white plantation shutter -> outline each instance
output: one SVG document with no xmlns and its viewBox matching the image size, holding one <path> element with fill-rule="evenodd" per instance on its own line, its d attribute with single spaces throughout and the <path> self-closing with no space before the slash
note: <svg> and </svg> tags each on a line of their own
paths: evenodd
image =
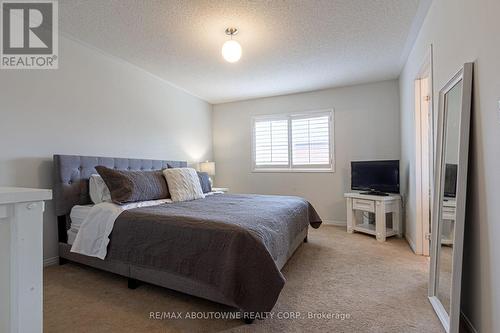
<svg viewBox="0 0 500 333">
<path fill-rule="evenodd" d="M 274 116 L 265 116 L 254 119 L 253 138 L 253 155 L 254 169 L 266 171 L 271 169 L 282 171 L 333 171 L 333 145 L 331 141 L 333 137 L 333 110 L 318 112 L 309 112 L 302 114 L 289 114 Z"/>
<path fill-rule="evenodd" d="M 330 165 L 330 136 L 329 115 L 321 115 L 323 116 L 291 118 L 292 127 L 291 131 L 292 145 L 292 154 L 293 158 L 292 163 L 295 166 Z"/>
<path fill-rule="evenodd" d="M 255 123 L 255 166 L 288 166 L 289 162 L 288 151 L 289 153 L 288 140 L 288 119 L 282 119 L 278 120 L 257 120 Z"/>
</svg>

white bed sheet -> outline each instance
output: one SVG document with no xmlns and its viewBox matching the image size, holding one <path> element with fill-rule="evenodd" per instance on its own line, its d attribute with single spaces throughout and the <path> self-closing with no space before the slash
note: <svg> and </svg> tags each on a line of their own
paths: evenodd
<svg viewBox="0 0 500 333">
<path fill-rule="evenodd" d="M 71 245 L 73 244 L 81 225 L 89 213 L 93 205 L 76 205 L 71 209 L 70 215 L 71 225 L 67 232 L 68 238 L 68 244 Z"/>
</svg>

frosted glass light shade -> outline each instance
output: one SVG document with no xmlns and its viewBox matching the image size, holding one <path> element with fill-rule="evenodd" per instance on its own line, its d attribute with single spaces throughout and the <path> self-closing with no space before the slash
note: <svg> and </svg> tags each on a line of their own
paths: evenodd
<svg viewBox="0 0 500 333">
<path fill-rule="evenodd" d="M 223 44 L 222 49 L 222 55 L 225 60 L 231 63 L 237 62 L 241 57 L 242 51 L 242 49 L 240 45 L 237 41 L 233 40 L 228 40 Z"/>
<path fill-rule="evenodd" d="M 210 176 L 216 175 L 215 174 L 215 162 L 211 162 L 207 161 L 206 162 L 202 162 L 199 164 L 200 170 L 201 172 L 205 172 Z"/>
</svg>

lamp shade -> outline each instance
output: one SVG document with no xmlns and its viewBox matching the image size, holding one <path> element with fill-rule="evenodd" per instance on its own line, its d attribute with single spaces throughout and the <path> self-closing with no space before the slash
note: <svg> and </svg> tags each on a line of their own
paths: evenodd
<svg viewBox="0 0 500 333">
<path fill-rule="evenodd" d="M 216 175 L 215 174 L 215 162 L 211 162 L 207 161 L 205 162 L 201 162 L 199 166 L 201 172 L 205 172 L 210 176 Z"/>
<path fill-rule="evenodd" d="M 240 45 L 237 41 L 233 40 L 228 40 L 223 44 L 222 51 L 222 55 L 225 60 L 231 63 L 237 62 L 241 57 L 242 51 L 242 49 Z"/>
</svg>

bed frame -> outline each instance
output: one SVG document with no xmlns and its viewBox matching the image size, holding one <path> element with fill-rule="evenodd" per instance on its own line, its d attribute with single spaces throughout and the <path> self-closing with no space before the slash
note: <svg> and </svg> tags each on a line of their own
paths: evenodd
<svg viewBox="0 0 500 333">
<path fill-rule="evenodd" d="M 69 215 L 73 206 L 91 204 L 89 193 L 89 177 L 96 172 L 95 167 L 101 165 L 118 170 L 159 170 L 167 168 L 167 163 L 174 167 L 187 167 L 187 162 L 182 161 L 153 160 L 67 155 L 54 155 L 54 188 L 53 188 L 55 207 L 58 223 L 59 251 L 59 263 L 63 264 L 69 261 L 75 262 L 121 275 L 128 278 L 128 288 L 135 289 L 138 285 L 138 281 L 142 281 L 214 301 L 233 307 L 238 307 L 210 286 L 163 271 L 117 261 L 100 259 L 70 252 L 71 245 L 67 244 L 67 232 L 71 224 Z M 292 248 L 283 258 L 278 258 L 277 265 L 281 269 L 303 241 L 307 242 L 307 227 L 294 241 Z"/>
</svg>

